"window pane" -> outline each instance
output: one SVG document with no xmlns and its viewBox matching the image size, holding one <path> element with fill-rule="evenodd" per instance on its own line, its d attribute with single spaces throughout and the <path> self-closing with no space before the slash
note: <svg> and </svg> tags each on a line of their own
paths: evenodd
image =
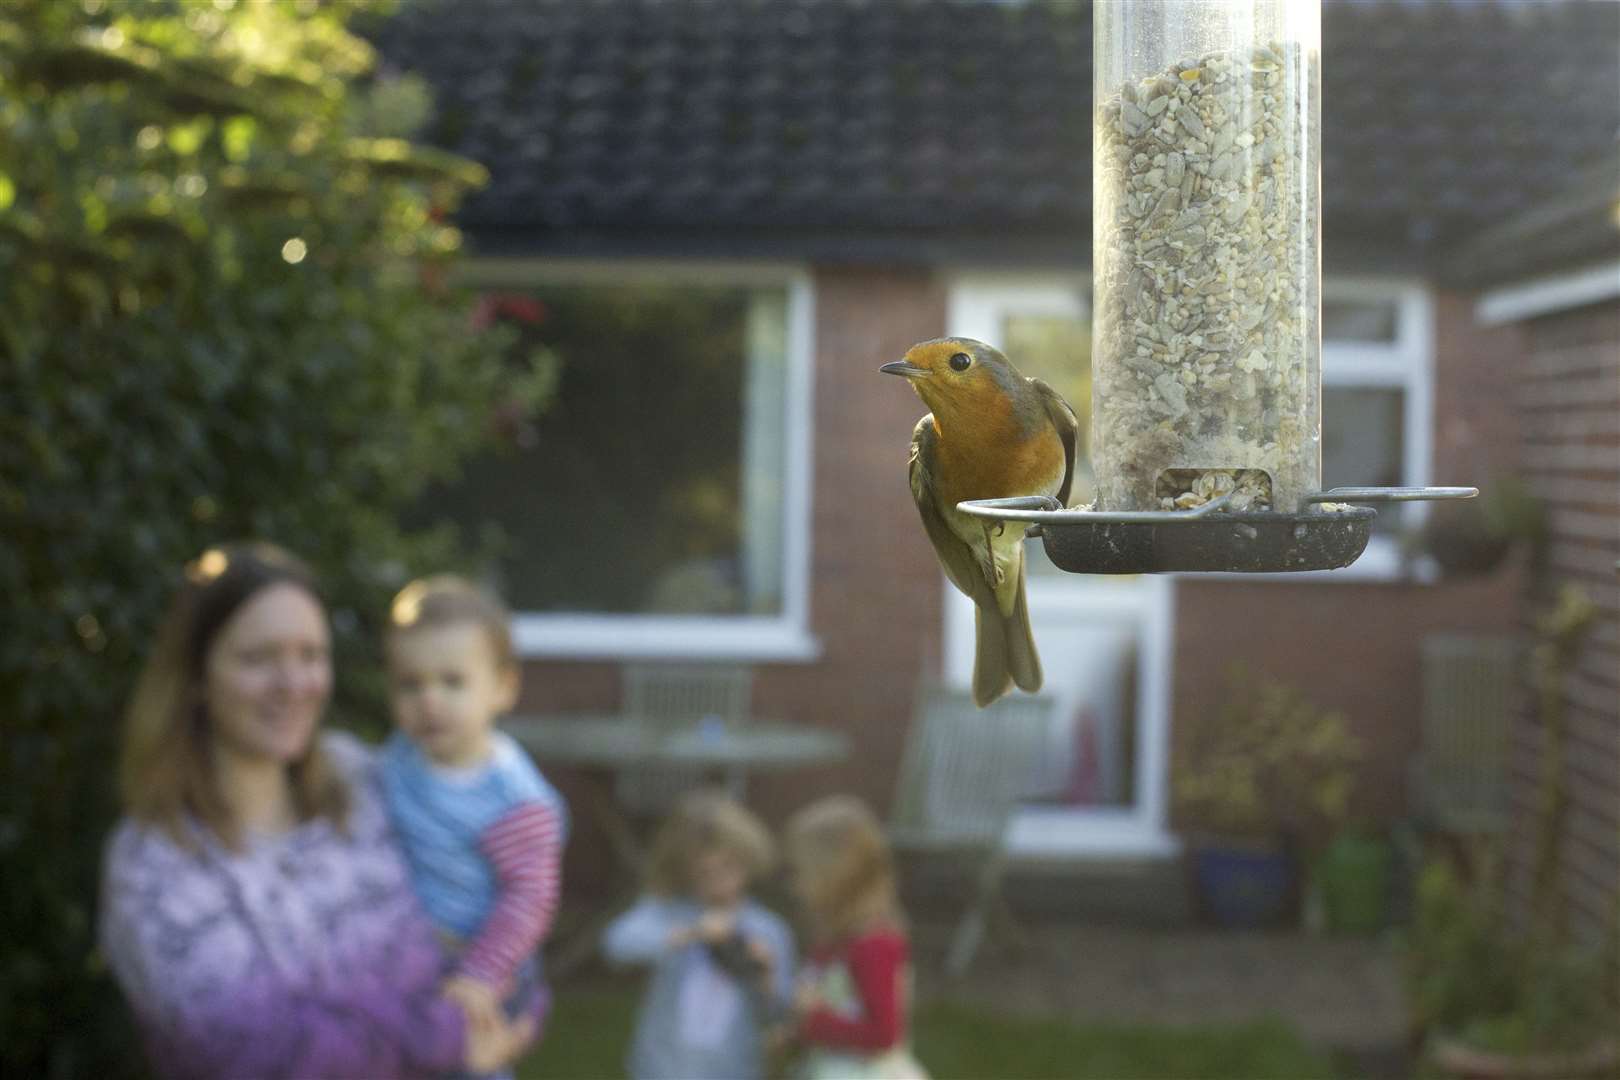
<svg viewBox="0 0 1620 1080">
<path fill-rule="evenodd" d="M 1089 322 L 1060 316 L 1010 314 L 1003 321 L 1003 351 L 1024 375 L 1041 379 L 1058 391 L 1074 408 L 1081 427 L 1075 474 L 1069 498 L 1071 506 L 1092 502 L 1095 484 L 1089 453 L 1091 382 L 1091 328 Z M 1026 547 L 1030 572 L 1036 574 L 1057 574 L 1062 573 L 1045 557 L 1043 544 L 1031 542 Z"/>
<path fill-rule="evenodd" d="M 1403 432 L 1404 394 L 1400 389 L 1332 387 L 1323 387 L 1323 420 L 1322 465 L 1324 486 L 1401 486 L 1404 482 Z M 1399 524 L 1399 504 L 1386 504 L 1379 506 L 1374 531 L 1391 531 Z"/>
<path fill-rule="evenodd" d="M 1132 625 L 1071 618 L 1066 626 L 1038 626 L 1042 651 L 1052 673 L 1047 691 L 1059 701 L 1059 709 L 1034 768 L 1027 801 L 1040 805 L 1070 808 L 1130 807 L 1135 804 L 1135 776 L 1137 752 L 1137 629 Z"/>
<path fill-rule="evenodd" d="M 496 529 L 499 583 L 515 611 L 624 614 L 778 614 L 782 609 L 786 290 L 634 284 L 547 286 L 486 297 L 484 308 L 516 329 L 515 356 L 548 349 L 560 365 L 554 398 L 534 416 L 501 419 L 507 445 L 467 467 L 458 483 L 430 495 L 423 512 L 429 520 L 451 520 L 474 536 Z"/>
<path fill-rule="evenodd" d="M 1366 301 L 1352 301 L 1324 298 L 1322 310 L 1322 336 L 1324 342 L 1393 343 L 1395 339 L 1397 309 L 1394 300 Z"/>
</svg>

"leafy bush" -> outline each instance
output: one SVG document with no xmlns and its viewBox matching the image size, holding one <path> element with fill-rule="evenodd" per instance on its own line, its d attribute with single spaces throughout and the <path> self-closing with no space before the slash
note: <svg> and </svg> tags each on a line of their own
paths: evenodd
<svg viewBox="0 0 1620 1080">
<path fill-rule="evenodd" d="M 1406 540 L 1413 553 L 1429 553 L 1448 578 L 1460 578 L 1491 573 L 1516 545 L 1527 549 L 1532 570 L 1540 570 L 1545 562 L 1547 535 L 1546 506 L 1520 478 L 1505 475 L 1490 478 L 1478 499 L 1442 502 L 1433 507 L 1423 527 Z"/>
<path fill-rule="evenodd" d="M 503 358 L 503 339 L 473 330 L 465 301 L 438 285 L 460 239 L 442 218 L 481 169 L 403 140 L 426 110 L 420 86 L 371 77 L 372 52 L 349 23 L 376 3 L 109 4 L 102 0 L 9 0 L 0 10 L 0 529 L 0 590 L 7 614 L 0 635 L 0 984 L 0 1073 L 11 1076 L 118 1075 L 140 1068 L 134 1041 L 92 947 L 99 850 L 114 811 L 112 783 L 121 706 L 182 563 L 210 543 L 249 536 L 275 540 L 313 560 L 330 588 L 339 675 L 337 711 L 351 722 L 375 722 L 374 615 L 410 571 L 454 562 L 454 539 L 445 532 L 405 533 L 398 510 L 468 454 L 489 447 L 495 406 L 537 405 L 537 380 Z"/>
<path fill-rule="evenodd" d="M 1508 916 L 1500 840 L 1459 857 L 1433 857 L 1420 876 L 1416 917 L 1407 946 L 1407 977 L 1416 1028 L 1458 1038 L 1471 1047 L 1508 1054 L 1586 1050 L 1612 1030 L 1615 1004 L 1608 981 L 1612 973 L 1604 955 L 1571 939 L 1562 884 L 1567 811 L 1564 680 L 1598 611 L 1581 588 L 1566 583 L 1549 609 L 1536 618 L 1531 674 L 1540 725 L 1540 765 L 1528 855 L 1530 893 L 1521 926 Z"/>
<path fill-rule="evenodd" d="M 1472 1017 L 1492 1015 L 1509 1010 L 1513 1001 L 1516 964 L 1503 962 L 1503 946 L 1498 936 L 1500 916 L 1500 893 L 1494 886 L 1497 874 L 1486 861 L 1474 871 L 1486 884 L 1467 885 L 1458 866 L 1450 859 L 1433 859 L 1425 865 L 1418 878 L 1412 940 L 1423 942 L 1424 948 L 1407 953 L 1407 977 L 1411 1006 L 1418 1026 L 1457 1030 Z"/>
<path fill-rule="evenodd" d="M 1603 986 L 1603 957 L 1597 951 L 1514 932 L 1505 917 L 1499 857 L 1481 854 L 1470 872 L 1448 858 L 1433 858 L 1419 878 L 1416 917 L 1406 958 L 1409 995 L 1417 1027 L 1457 1036 L 1470 1046 L 1508 1054 L 1580 1050 L 1603 1028 L 1609 1008 Z"/>
<path fill-rule="evenodd" d="M 1320 842 L 1346 817 L 1362 750 L 1343 713 L 1321 709 L 1297 688 L 1239 664 L 1228 670 L 1228 695 L 1217 716 L 1179 731 L 1174 786 L 1178 814 L 1191 828 L 1224 836 L 1269 840 L 1284 838 Z"/>
</svg>

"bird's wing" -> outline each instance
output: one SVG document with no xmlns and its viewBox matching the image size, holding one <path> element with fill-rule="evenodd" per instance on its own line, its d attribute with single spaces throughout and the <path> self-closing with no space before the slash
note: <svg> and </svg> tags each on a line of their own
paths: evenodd
<svg viewBox="0 0 1620 1080">
<path fill-rule="evenodd" d="M 1068 506 L 1075 469 L 1079 437 L 1079 425 L 1077 416 L 1067 401 L 1055 390 L 1040 379 L 1030 377 L 1029 381 L 1037 392 L 1048 416 L 1059 434 L 1065 453 L 1065 466 L 1064 475 L 1057 497 L 1064 508 Z"/>
<path fill-rule="evenodd" d="M 949 579 L 961 591 L 981 606 L 996 607 L 996 599 L 977 559 L 967 544 L 952 531 L 940 510 L 930 470 L 937 433 L 931 414 L 922 418 L 914 429 L 909 466 L 910 487 L 926 532 Z"/>
</svg>

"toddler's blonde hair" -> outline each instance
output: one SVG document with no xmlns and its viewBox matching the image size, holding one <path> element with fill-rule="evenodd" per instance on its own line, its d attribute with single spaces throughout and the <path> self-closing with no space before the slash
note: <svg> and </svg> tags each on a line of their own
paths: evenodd
<svg viewBox="0 0 1620 1080">
<path fill-rule="evenodd" d="M 751 881 L 768 872 L 774 863 L 775 853 L 769 832 L 757 817 L 721 790 L 705 788 L 688 793 L 678 802 L 671 815 L 660 828 L 654 842 L 647 879 L 648 891 L 661 896 L 687 895 L 692 891 L 691 868 L 696 859 L 707 852 L 718 850 L 729 853 L 739 860 Z"/>
<path fill-rule="evenodd" d="M 898 898 L 897 877 L 892 853 L 879 820 L 864 802 L 851 795 L 833 795 L 817 801 L 797 812 L 786 825 L 786 858 L 803 885 L 814 936 L 823 942 L 843 939 L 880 925 L 902 926 L 904 921 Z"/>
<path fill-rule="evenodd" d="M 517 660 L 510 629 L 510 615 L 504 604 L 490 591 L 459 575 L 439 574 L 412 581 L 399 592 L 390 604 L 388 626 L 388 640 L 416 630 L 463 624 L 474 624 L 485 634 L 498 669 L 516 669 Z"/>
</svg>

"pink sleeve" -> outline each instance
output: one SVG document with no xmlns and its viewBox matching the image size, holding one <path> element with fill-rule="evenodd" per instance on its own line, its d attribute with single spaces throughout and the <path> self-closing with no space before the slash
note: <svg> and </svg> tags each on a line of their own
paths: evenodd
<svg viewBox="0 0 1620 1080">
<path fill-rule="evenodd" d="M 514 809 L 486 829 L 480 839 L 480 848 L 493 865 L 497 879 L 498 898 L 488 917 L 463 954 L 459 966 L 460 973 L 491 984 L 503 991 L 520 965 L 530 957 L 551 928 L 560 892 L 560 867 L 563 831 L 558 815 L 542 803 L 526 803 Z"/>
<path fill-rule="evenodd" d="M 857 939 L 845 950 L 845 959 L 860 998 L 862 1016 L 858 1019 L 847 1018 L 827 1008 L 818 1008 L 806 1016 L 802 1024 L 802 1035 L 807 1042 L 838 1048 L 872 1052 L 888 1049 L 901 1040 L 904 1020 L 903 977 L 909 951 L 905 939 L 898 933 L 876 933 Z"/>
</svg>

